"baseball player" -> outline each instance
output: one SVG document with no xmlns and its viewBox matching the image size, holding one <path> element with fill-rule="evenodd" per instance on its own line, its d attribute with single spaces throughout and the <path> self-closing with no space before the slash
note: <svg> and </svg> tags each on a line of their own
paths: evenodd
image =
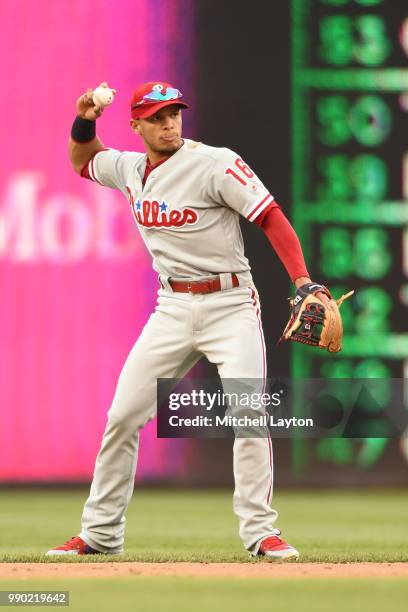
<svg viewBox="0 0 408 612">
<path fill-rule="evenodd" d="M 259 299 L 244 252 L 239 222 L 240 214 L 263 229 L 296 286 L 318 294 L 330 309 L 333 301 L 322 286 L 311 283 L 298 238 L 273 196 L 239 155 L 227 148 L 218 148 L 182 138 L 182 109 L 189 108 L 179 90 L 165 82 L 150 82 L 136 88 L 131 100 L 131 129 L 142 138 L 146 152 L 123 152 L 105 147 L 96 135 L 96 120 L 103 113 L 103 107 L 94 101 L 92 89 L 79 98 L 69 146 L 72 165 L 78 174 L 99 184 L 122 192 L 152 258 L 160 283 L 157 306 L 131 351 L 121 371 L 96 464 L 90 494 L 83 511 L 81 532 L 63 545 L 48 551 L 46 555 L 123 553 L 126 510 L 132 495 L 137 462 L 139 431 L 156 413 L 157 378 L 181 378 L 203 355 L 218 367 L 220 378 L 243 378 L 264 380 L 266 376 L 266 358 Z M 270 436 L 234 439 L 233 463 L 235 486 L 233 504 L 239 523 L 239 533 L 245 547 L 251 554 L 278 561 L 298 559 L 298 551 L 282 539 L 275 525 L 277 512 L 271 508 L 273 481 L 273 457 Z"/>
</svg>

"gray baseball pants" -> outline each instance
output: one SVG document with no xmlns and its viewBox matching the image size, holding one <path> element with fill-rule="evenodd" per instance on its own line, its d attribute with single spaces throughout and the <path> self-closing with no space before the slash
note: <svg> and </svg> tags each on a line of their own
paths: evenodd
<svg viewBox="0 0 408 612">
<path fill-rule="evenodd" d="M 156 415 L 157 378 L 182 378 L 203 355 L 217 365 L 220 378 L 241 378 L 266 379 L 266 358 L 258 295 L 253 283 L 208 294 L 173 293 L 166 280 L 163 288 L 159 290 L 158 303 L 127 359 L 121 372 L 112 404 L 110 408 L 101 447 L 97 456 L 91 490 L 83 510 L 81 538 L 88 544 L 100 552 L 117 553 L 123 552 L 125 529 L 125 513 L 133 492 L 138 452 L 139 430 Z M 235 484 L 233 507 L 239 521 L 239 533 L 246 549 L 255 555 L 263 538 L 278 531 L 273 527 L 278 513 L 270 507 L 273 484 L 273 460 L 271 440 L 267 437 L 235 438 L 233 452 L 233 465 Z"/>
</svg>

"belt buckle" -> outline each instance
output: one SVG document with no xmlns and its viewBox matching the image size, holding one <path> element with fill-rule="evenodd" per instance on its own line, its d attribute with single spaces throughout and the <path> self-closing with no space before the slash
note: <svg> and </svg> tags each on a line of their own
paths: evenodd
<svg viewBox="0 0 408 612">
<path fill-rule="evenodd" d="M 189 281 L 187 286 L 188 292 L 188 293 L 192 293 L 192 289 L 191 282 Z"/>
</svg>

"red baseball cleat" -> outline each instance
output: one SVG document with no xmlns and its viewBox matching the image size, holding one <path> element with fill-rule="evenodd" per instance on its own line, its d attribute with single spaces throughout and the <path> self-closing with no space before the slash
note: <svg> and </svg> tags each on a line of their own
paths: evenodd
<svg viewBox="0 0 408 612">
<path fill-rule="evenodd" d="M 84 542 L 79 536 L 74 536 L 63 545 L 50 550 L 46 554 L 46 556 L 63 555 L 75 555 L 98 554 L 103 554 L 98 551 L 94 549 Z"/>
<path fill-rule="evenodd" d="M 257 554 L 259 556 L 265 556 L 270 561 L 282 562 L 285 561 L 297 561 L 299 557 L 299 552 L 293 547 L 277 535 L 273 535 L 267 537 L 262 540 Z"/>
</svg>

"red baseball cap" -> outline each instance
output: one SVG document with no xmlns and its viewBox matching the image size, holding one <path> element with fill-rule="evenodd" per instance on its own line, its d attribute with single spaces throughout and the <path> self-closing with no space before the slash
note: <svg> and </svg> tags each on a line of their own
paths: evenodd
<svg viewBox="0 0 408 612">
<path fill-rule="evenodd" d="M 135 119 L 144 119 L 151 116 L 164 107 L 175 104 L 183 108 L 189 108 L 188 104 L 181 102 L 182 93 L 170 84 L 165 82 L 148 82 L 138 87 L 133 93 L 131 100 L 131 116 Z"/>
</svg>

